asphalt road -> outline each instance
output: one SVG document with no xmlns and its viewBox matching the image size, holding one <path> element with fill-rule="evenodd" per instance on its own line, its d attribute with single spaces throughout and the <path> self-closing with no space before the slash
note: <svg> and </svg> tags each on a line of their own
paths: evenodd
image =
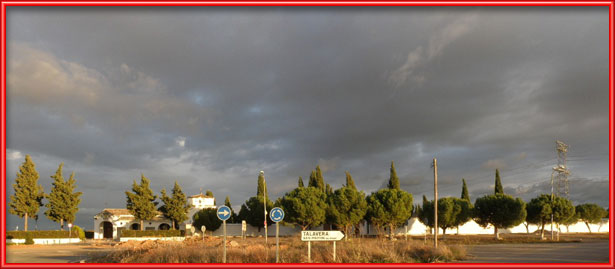
<svg viewBox="0 0 615 269">
<path fill-rule="evenodd" d="M 500 244 L 478 245 L 468 246 L 468 260 L 462 262 L 475 263 L 608 263 L 609 259 L 609 244 L 608 240 L 595 241 L 576 243 L 542 243 L 520 244 Z"/>
<path fill-rule="evenodd" d="M 18 246 L 7 246 L 6 255 L 7 263 L 77 263 L 88 258 L 89 256 L 113 250 L 110 246 L 94 246 L 90 244 L 66 244 L 64 245 L 38 245 L 26 246 L 22 245 Z"/>
</svg>

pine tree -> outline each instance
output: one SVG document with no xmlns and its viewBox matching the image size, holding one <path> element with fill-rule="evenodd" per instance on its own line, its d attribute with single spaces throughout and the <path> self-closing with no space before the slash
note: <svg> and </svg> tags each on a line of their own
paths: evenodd
<svg viewBox="0 0 615 269">
<path fill-rule="evenodd" d="M 303 180 L 301 176 L 299 176 L 298 183 L 298 187 L 300 188 L 304 187 L 304 185 Z"/>
<path fill-rule="evenodd" d="M 470 196 L 467 187 L 465 179 L 462 178 L 462 182 L 463 184 L 462 188 L 461 199 L 468 200 L 466 201 L 470 202 Z"/>
<path fill-rule="evenodd" d="M 76 214 L 79 209 L 79 205 L 81 201 L 80 197 L 82 194 L 82 192 L 73 192 L 77 186 L 75 185 L 76 181 L 74 171 L 66 182 L 65 187 L 66 205 L 64 220 L 72 224 L 75 220 Z"/>
<path fill-rule="evenodd" d="M 64 221 L 65 209 L 64 207 L 66 203 L 65 195 L 66 191 L 66 183 L 62 175 L 63 162 L 61 163 L 56 171 L 55 175 L 50 177 L 54 179 L 51 190 L 47 198 L 49 202 L 45 205 L 48 209 L 44 213 L 49 219 L 55 222 L 59 222 L 62 231 L 64 227 Z"/>
<path fill-rule="evenodd" d="M 9 204 L 9 213 L 16 215 L 24 219 L 25 223 L 23 227 L 26 232 L 28 228 L 28 218 L 36 219 L 40 206 L 42 206 L 42 200 L 45 196 L 42 185 L 38 184 L 39 175 L 35 168 L 35 165 L 30 156 L 26 154 L 25 161 L 20 167 L 15 180 L 15 184 L 13 184 L 14 194 L 10 196 L 11 201 Z"/>
<path fill-rule="evenodd" d="M 496 169 L 495 178 L 495 194 L 504 194 L 504 193 L 498 169 Z"/>
<path fill-rule="evenodd" d="M 322 191 L 323 190 L 319 187 L 318 180 L 316 175 L 316 171 L 312 170 L 309 178 L 308 187 L 314 187 Z"/>
<path fill-rule="evenodd" d="M 400 190 L 400 184 L 399 179 L 397 176 L 393 160 L 391 163 L 390 174 L 390 178 L 387 187 L 390 189 L 395 189 Z"/>
<path fill-rule="evenodd" d="M 140 226 L 141 230 L 144 230 L 143 221 L 153 219 L 158 213 L 156 209 L 157 202 L 153 202 L 156 200 L 157 196 L 154 195 L 150 187 L 150 180 L 148 179 L 142 174 L 141 177 L 141 184 L 137 185 L 136 181 L 133 181 L 132 192 L 127 191 L 125 192 L 127 199 L 127 208 L 133 215 L 135 219 L 140 221 Z"/>
<path fill-rule="evenodd" d="M 172 229 L 176 229 L 179 224 L 189 218 L 187 214 L 192 205 L 187 205 L 187 200 L 186 196 L 183 192 L 176 180 L 174 186 L 172 190 L 172 196 L 168 196 L 165 189 L 161 189 L 161 198 L 163 205 L 159 209 L 163 214 L 164 216 L 172 221 Z"/>
<path fill-rule="evenodd" d="M 325 194 L 328 196 L 333 194 L 333 190 L 331 186 L 327 183 L 325 187 Z"/>
<path fill-rule="evenodd" d="M 345 172 L 346 176 L 346 183 L 345 187 L 349 187 L 355 190 L 357 190 L 356 186 L 355 185 L 354 181 L 351 175 L 348 171 Z"/>
<path fill-rule="evenodd" d="M 324 180 L 321 169 L 320 168 L 318 164 L 316 167 L 316 177 L 318 185 L 318 186 L 321 190 L 322 191 L 326 193 L 326 188 Z"/>
<path fill-rule="evenodd" d="M 264 227 L 265 221 L 266 221 L 268 226 L 273 223 L 269 218 L 265 219 L 264 215 L 265 207 L 270 210 L 273 206 L 273 202 L 265 195 L 267 193 L 262 190 L 266 188 L 266 184 L 263 171 L 262 170 L 258 177 L 257 196 L 249 198 L 241 207 L 239 214 L 239 218 L 246 220 L 247 223 L 255 227 L 258 227 L 260 232 L 260 227 Z"/>
</svg>

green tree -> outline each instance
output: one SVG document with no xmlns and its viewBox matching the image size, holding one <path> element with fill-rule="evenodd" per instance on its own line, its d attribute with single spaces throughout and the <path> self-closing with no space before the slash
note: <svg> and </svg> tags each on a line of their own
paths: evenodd
<svg viewBox="0 0 615 269">
<path fill-rule="evenodd" d="M 153 192 L 150 187 L 150 180 L 148 179 L 142 174 L 141 177 L 141 181 L 139 185 L 137 185 L 136 181 L 133 181 L 132 192 L 127 191 L 125 192 L 127 199 L 127 209 L 131 212 L 135 219 L 140 221 L 140 226 L 141 230 L 144 230 L 143 221 L 152 219 L 159 213 L 156 209 L 157 202 L 155 202 L 157 196 L 153 194 Z"/>
<path fill-rule="evenodd" d="M 269 210 L 273 207 L 273 203 L 266 195 L 266 184 L 263 171 L 262 170 L 258 177 L 257 190 L 257 196 L 249 198 L 241 207 L 239 214 L 239 218 L 246 221 L 249 224 L 260 229 L 262 227 L 264 227 L 266 221 L 268 226 L 273 223 L 269 218 L 265 219 L 265 214 L 264 216 L 265 208 Z"/>
<path fill-rule="evenodd" d="M 333 194 L 327 197 L 329 208 L 326 213 L 328 215 L 326 219 L 330 219 L 332 223 L 339 227 L 342 227 L 346 236 L 344 240 L 347 240 L 349 234 L 348 232 L 350 227 L 359 223 L 365 216 L 367 209 L 367 203 L 365 199 L 365 194 L 351 187 L 344 187 L 339 189 L 335 190 Z"/>
<path fill-rule="evenodd" d="M 221 226 L 222 222 L 217 216 L 217 209 L 211 208 L 207 208 L 201 210 L 194 214 L 193 218 L 193 222 L 192 226 L 194 227 L 196 231 L 200 231 L 202 226 L 206 226 L 206 231 L 210 231 L 212 232 L 216 230 Z"/>
<path fill-rule="evenodd" d="M 46 197 L 49 202 L 45 205 L 48 209 L 44 213 L 49 219 L 55 222 L 59 222 L 62 230 L 63 230 L 66 211 L 65 207 L 67 198 L 66 193 L 67 186 L 64 178 L 62 174 L 63 163 L 61 163 L 58 168 L 55 174 L 51 178 L 55 179 L 52 183 L 52 187 L 50 193 Z"/>
<path fill-rule="evenodd" d="M 469 202 L 471 202 L 470 196 L 468 191 L 467 186 L 465 179 L 462 178 L 462 188 L 461 199 L 464 199 L 468 201 Z"/>
<path fill-rule="evenodd" d="M 16 176 L 15 183 L 12 185 L 14 189 L 14 195 L 10 195 L 9 213 L 16 215 L 24 219 L 24 230 L 28 231 L 28 218 L 36 219 L 40 206 L 42 206 L 42 200 L 45 196 L 42 185 L 38 184 L 39 173 L 36 170 L 35 165 L 30 156 L 26 154 L 25 158 L 25 162 L 19 167 L 19 171 Z"/>
<path fill-rule="evenodd" d="M 238 221 L 238 217 L 231 205 L 230 198 L 229 196 L 226 196 L 225 200 L 224 205 L 230 208 L 231 210 L 231 216 L 229 219 L 229 223 L 239 223 Z"/>
<path fill-rule="evenodd" d="M 570 200 L 563 197 L 555 196 L 553 198 L 548 194 L 544 194 L 532 199 L 527 205 L 527 222 L 541 226 L 541 238 L 544 238 L 544 230 L 545 224 L 550 223 L 553 214 L 553 222 L 557 224 L 559 230 L 559 225 L 566 223 L 568 219 L 575 216 L 575 208 Z"/>
<path fill-rule="evenodd" d="M 66 212 L 64 220 L 70 223 L 74 223 L 76 217 L 76 213 L 77 213 L 79 209 L 79 205 L 81 201 L 80 197 L 82 194 L 82 192 L 74 192 L 76 187 L 75 173 L 73 172 L 70 176 L 65 185 L 66 186 L 65 191 L 66 199 L 66 208 L 65 212 Z"/>
<path fill-rule="evenodd" d="M 460 226 L 470 220 L 471 216 L 471 205 L 467 200 L 454 197 L 447 197 L 438 199 L 438 227 L 443 230 L 443 235 L 446 235 L 446 229 Z M 418 219 L 427 226 L 434 229 L 434 205 L 433 201 L 423 201 L 423 205 Z"/>
<path fill-rule="evenodd" d="M 323 175 L 321 169 L 318 164 L 316 167 L 316 177 L 318 185 L 321 190 L 322 191 L 326 193 L 326 187 Z"/>
<path fill-rule="evenodd" d="M 579 219 L 585 223 L 590 233 L 591 233 L 591 229 L 589 224 L 593 224 L 600 223 L 603 217 L 607 216 L 607 211 L 601 207 L 596 204 L 589 203 L 585 204 L 581 204 L 576 206 L 576 210 L 579 214 Z"/>
<path fill-rule="evenodd" d="M 385 188 L 373 193 L 366 198 L 368 206 L 367 210 L 366 217 L 370 222 L 376 225 L 379 229 L 386 225 L 389 229 L 389 235 L 392 240 L 393 236 L 393 232 L 396 227 L 402 224 L 409 219 L 413 211 L 413 200 L 412 195 L 402 190 Z"/>
<path fill-rule="evenodd" d="M 498 168 L 497 170 L 496 168 L 495 177 L 495 187 L 494 194 L 504 194 L 504 192 L 500 177 Z"/>
<path fill-rule="evenodd" d="M 305 187 L 304 186 L 303 180 L 301 176 L 299 176 L 298 183 L 298 187 L 303 188 L 301 187 Z"/>
<path fill-rule="evenodd" d="M 357 190 L 356 186 L 355 185 L 354 181 L 349 171 L 345 171 L 346 179 L 346 183 L 345 187 L 349 187 L 355 190 Z"/>
<path fill-rule="evenodd" d="M 177 181 L 175 181 L 171 196 L 168 196 L 165 189 L 161 189 L 161 198 L 163 205 L 159 209 L 165 217 L 172 221 L 172 229 L 176 229 L 180 223 L 188 219 L 190 217 L 187 215 L 191 205 L 187 205 L 187 200 L 186 196 L 183 192 Z"/>
<path fill-rule="evenodd" d="M 400 190 L 400 184 L 398 176 L 397 176 L 393 160 L 391 163 L 390 172 L 390 177 L 388 183 L 387 188 L 391 189 L 395 189 Z"/>
<path fill-rule="evenodd" d="M 327 207 L 325 194 L 319 189 L 309 185 L 307 188 L 297 188 L 286 194 L 279 200 L 277 206 L 281 207 L 285 212 L 285 222 L 292 223 L 299 225 L 303 230 L 323 224 L 325 220 L 325 214 Z"/>
<path fill-rule="evenodd" d="M 216 205 L 216 200 L 214 195 L 212 191 L 208 189 L 209 190 L 206 190 L 205 196 L 214 198 L 214 205 Z"/>
<path fill-rule="evenodd" d="M 494 226 L 494 234 L 496 239 L 499 239 L 498 229 L 516 226 L 524 221 L 527 213 L 525 204 L 520 198 L 513 198 L 512 196 L 503 194 L 495 194 L 481 197 L 476 200 L 474 206 L 474 215 L 476 223 L 483 227 L 486 227 L 490 224 Z"/>
</svg>

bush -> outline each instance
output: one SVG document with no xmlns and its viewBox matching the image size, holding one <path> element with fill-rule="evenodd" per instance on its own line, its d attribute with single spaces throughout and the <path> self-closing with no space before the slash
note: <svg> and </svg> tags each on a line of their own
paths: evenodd
<svg viewBox="0 0 615 269">
<path fill-rule="evenodd" d="M 33 235 L 31 233 L 27 233 L 25 236 L 25 243 L 26 245 L 30 245 L 34 244 Z"/>
<path fill-rule="evenodd" d="M 143 231 L 137 230 L 121 230 L 120 237 L 172 237 L 185 236 L 185 231 L 183 230 L 147 230 Z"/>
<path fill-rule="evenodd" d="M 69 231 L 7 231 L 6 234 L 6 239 L 26 239 L 26 235 L 31 235 L 33 239 L 34 238 L 69 238 Z"/>
<path fill-rule="evenodd" d="M 77 236 L 81 241 L 85 241 L 85 233 L 82 228 L 76 225 L 72 227 L 72 232 L 71 237 L 73 237 Z"/>
</svg>

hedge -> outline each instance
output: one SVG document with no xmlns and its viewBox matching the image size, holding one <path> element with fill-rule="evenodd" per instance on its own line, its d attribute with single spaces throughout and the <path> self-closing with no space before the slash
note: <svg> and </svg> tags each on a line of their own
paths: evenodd
<svg viewBox="0 0 615 269">
<path fill-rule="evenodd" d="M 6 239 L 26 239 L 26 235 L 28 234 L 32 236 L 32 238 L 70 238 L 68 237 L 78 238 L 78 233 L 77 235 L 74 231 L 71 236 L 69 231 L 6 231 Z"/>
<path fill-rule="evenodd" d="M 181 230 L 147 230 L 143 231 L 139 230 L 121 230 L 120 237 L 174 237 L 185 236 L 185 231 Z"/>
</svg>

